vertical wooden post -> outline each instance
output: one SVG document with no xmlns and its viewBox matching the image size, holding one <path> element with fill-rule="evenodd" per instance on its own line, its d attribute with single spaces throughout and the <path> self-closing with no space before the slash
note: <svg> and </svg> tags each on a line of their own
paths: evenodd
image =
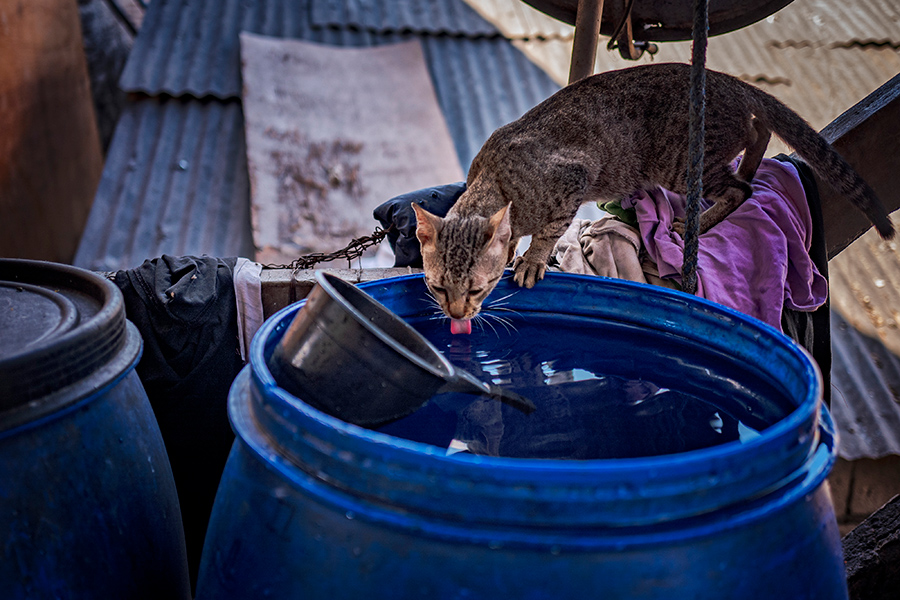
<svg viewBox="0 0 900 600">
<path fill-rule="evenodd" d="M 595 62 L 604 0 L 578 0 L 573 47 L 568 83 L 572 83 L 591 75 L 593 71 Z"/>
<path fill-rule="evenodd" d="M 102 169 L 102 158 L 91 97 L 76 0 L 0 0 L 0 160 L 0 256 L 71 262 L 91 206 Z"/>
</svg>

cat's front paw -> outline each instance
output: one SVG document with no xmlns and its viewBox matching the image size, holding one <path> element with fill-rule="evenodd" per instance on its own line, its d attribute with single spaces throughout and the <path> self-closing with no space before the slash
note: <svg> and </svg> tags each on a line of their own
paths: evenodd
<svg viewBox="0 0 900 600">
<path fill-rule="evenodd" d="M 685 231 L 685 220 L 677 216 L 673 221 L 672 225 L 672 229 L 680 236 L 684 239 Z"/>
<path fill-rule="evenodd" d="M 543 262 L 539 263 L 532 262 L 527 260 L 523 257 L 518 257 L 513 265 L 514 273 L 514 278 L 520 287 L 531 288 L 535 285 L 537 281 L 543 279 L 547 264 Z"/>
</svg>

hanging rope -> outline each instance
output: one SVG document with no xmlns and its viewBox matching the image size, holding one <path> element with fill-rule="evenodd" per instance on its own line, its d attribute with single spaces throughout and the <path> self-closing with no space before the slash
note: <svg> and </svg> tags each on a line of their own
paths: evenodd
<svg viewBox="0 0 900 600">
<path fill-rule="evenodd" d="M 689 162 L 687 176 L 687 201 L 685 223 L 683 270 L 682 287 L 685 292 L 695 295 L 697 288 L 697 275 L 699 240 L 700 201 L 703 191 L 702 178 L 704 166 L 706 83 L 706 58 L 708 26 L 708 0 L 694 0 L 694 12 L 689 122 Z"/>
</svg>

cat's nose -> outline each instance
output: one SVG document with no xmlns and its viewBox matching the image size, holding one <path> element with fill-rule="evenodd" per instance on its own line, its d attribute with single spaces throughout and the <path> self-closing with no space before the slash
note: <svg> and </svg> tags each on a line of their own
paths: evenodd
<svg viewBox="0 0 900 600">
<path fill-rule="evenodd" d="M 464 319 L 466 315 L 466 311 L 465 304 L 464 300 L 454 302 L 450 302 L 447 308 L 447 312 L 449 317 L 456 319 Z"/>
</svg>

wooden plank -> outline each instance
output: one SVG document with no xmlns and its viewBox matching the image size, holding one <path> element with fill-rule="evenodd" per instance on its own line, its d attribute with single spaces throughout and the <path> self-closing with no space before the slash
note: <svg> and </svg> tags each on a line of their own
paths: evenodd
<svg viewBox="0 0 900 600">
<path fill-rule="evenodd" d="M 295 257 L 313 252 L 330 252 L 345 246 L 350 239 L 372 234 L 374 208 L 394 196 L 433 185 L 460 181 L 464 175 L 434 91 L 419 41 L 413 41 L 368 48 L 338 48 L 299 40 L 277 39 L 245 33 L 240 35 L 244 92 L 243 99 L 256 261 L 266 264 L 290 264 Z"/>
<path fill-rule="evenodd" d="M 822 130 L 822 134 L 874 189 L 889 212 L 900 209 L 900 188 L 897 184 L 897 178 L 900 171 L 900 73 L 845 112 Z M 826 243 L 829 258 L 834 257 L 867 230 L 871 226 L 867 218 L 827 184 L 817 178 L 822 205 Z M 895 227 L 900 225 L 895 218 Z"/>
<path fill-rule="evenodd" d="M 0 255 L 65 262 L 72 260 L 92 203 L 102 168 L 102 157 L 91 97 L 76 0 L 8 0 L 0 4 L 0 122 Z"/>
<path fill-rule="evenodd" d="M 842 541 L 849 591 L 850 600 L 895 600 L 900 592 L 900 496 L 896 496 L 844 537 Z"/>
</svg>

